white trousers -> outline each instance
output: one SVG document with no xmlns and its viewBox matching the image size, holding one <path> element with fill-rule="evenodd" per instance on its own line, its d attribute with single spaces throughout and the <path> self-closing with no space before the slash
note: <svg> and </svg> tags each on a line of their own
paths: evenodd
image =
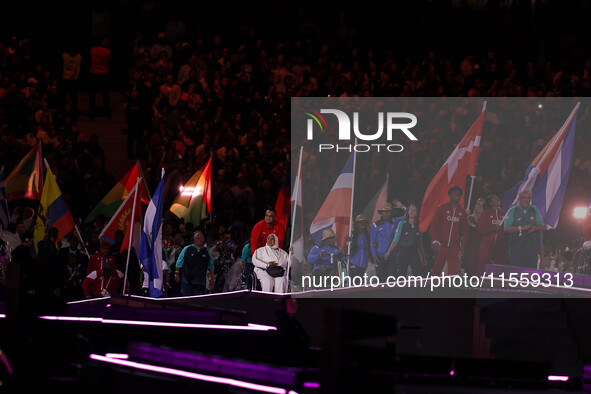
<svg viewBox="0 0 591 394">
<path fill-rule="evenodd" d="M 260 268 L 256 267 L 255 270 L 256 275 L 259 280 L 261 284 L 262 291 L 267 292 L 284 293 L 284 288 L 285 280 L 284 276 L 274 278 L 268 275 L 266 271 Z"/>
</svg>

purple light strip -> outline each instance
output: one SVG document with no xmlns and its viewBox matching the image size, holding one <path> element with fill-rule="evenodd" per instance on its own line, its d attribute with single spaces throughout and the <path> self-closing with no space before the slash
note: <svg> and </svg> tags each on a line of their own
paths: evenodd
<svg viewBox="0 0 591 394">
<path fill-rule="evenodd" d="M 95 302 L 99 300 L 110 299 L 110 297 L 102 297 L 100 298 L 94 298 L 67 302 L 68 305 L 74 304 L 87 303 L 91 302 Z"/>
<path fill-rule="evenodd" d="M 115 319 L 105 319 L 98 317 L 83 317 L 61 316 L 40 316 L 39 318 L 47 320 L 62 321 L 96 322 L 104 324 L 134 325 L 158 327 L 196 328 L 209 329 L 234 330 L 253 331 L 273 331 L 277 330 L 277 327 L 250 323 L 246 326 L 233 325 L 211 324 L 185 323 L 164 322 L 148 321 L 123 320 Z"/>
<path fill-rule="evenodd" d="M 196 373 L 170 368 L 124 360 L 110 358 L 94 354 L 90 354 L 89 358 L 94 360 L 125 366 L 132 368 L 170 375 L 178 376 L 190 379 L 199 380 L 214 383 L 221 384 L 269 393 L 280 394 L 286 394 L 288 391 L 282 388 L 251 383 L 234 379 L 214 376 Z"/>
<path fill-rule="evenodd" d="M 303 387 L 308 388 L 319 388 L 321 387 L 320 383 L 316 382 L 304 382 L 303 385 Z"/>
<path fill-rule="evenodd" d="M 120 359 L 125 359 L 125 360 L 129 359 L 129 355 L 128 354 L 114 353 L 106 353 L 105 356 L 109 358 Z"/>
<path fill-rule="evenodd" d="M 103 320 L 102 318 L 98 317 L 81 317 L 61 316 L 40 316 L 39 319 L 58 321 L 75 321 L 96 322 L 102 322 Z"/>
<path fill-rule="evenodd" d="M 6 314 L 0 314 L 0 318 L 6 318 Z"/>
<path fill-rule="evenodd" d="M 549 381 L 560 381 L 565 382 L 569 380 L 569 377 L 567 376 L 561 376 L 553 375 L 549 375 L 548 378 Z"/>
</svg>

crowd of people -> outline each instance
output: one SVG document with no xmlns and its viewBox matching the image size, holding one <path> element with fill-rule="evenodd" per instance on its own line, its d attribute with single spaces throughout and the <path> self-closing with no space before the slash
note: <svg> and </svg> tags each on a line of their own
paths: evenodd
<svg viewBox="0 0 591 394">
<path fill-rule="evenodd" d="M 127 140 L 126 151 L 128 158 L 144 162 L 150 189 L 154 189 L 162 167 L 166 169 L 164 203 L 166 211 L 178 194 L 179 187 L 212 156 L 213 160 L 213 217 L 203 224 L 184 223 L 167 211 L 163 232 L 171 295 L 182 295 L 182 281 L 175 280 L 178 259 L 185 248 L 194 244 L 197 251 L 206 244 L 212 261 L 221 256 L 229 261 L 223 272 L 229 272 L 250 237 L 252 226 L 274 204 L 285 174 L 291 167 L 290 98 L 295 97 L 437 97 L 442 96 L 485 97 L 555 97 L 591 94 L 591 60 L 566 65 L 536 58 L 518 61 L 500 51 L 488 50 L 455 58 L 440 50 L 400 55 L 391 48 L 374 46 L 338 36 L 315 42 L 305 38 L 283 41 L 264 35 L 245 34 L 243 40 L 226 40 L 222 34 L 189 33 L 178 15 L 155 34 L 138 34 L 126 53 L 125 69 L 116 71 L 129 76 L 127 85 L 118 87 L 126 97 Z M 0 160 L 7 174 L 32 147 L 42 141 L 44 157 L 55 172 L 66 203 L 79 224 L 117 181 L 106 170 L 104 149 L 97 134 L 89 136 L 79 127 L 78 118 L 110 116 L 109 101 L 104 99 L 104 112 L 97 111 L 92 98 L 109 84 L 109 47 L 115 43 L 100 38 L 89 48 L 63 48 L 59 72 L 49 70 L 35 54 L 29 38 L 3 37 L 0 46 Z M 373 194 L 389 173 L 391 193 L 407 203 L 409 209 L 402 223 L 405 231 L 414 226 L 424 191 L 430 179 L 466 131 L 472 114 L 461 114 L 460 127 L 425 130 L 419 137 L 422 142 L 391 158 L 387 165 L 369 160 L 365 163 L 367 176 L 358 188 Z M 522 113 L 520 121 L 527 126 L 519 135 L 492 134 L 483 138 L 475 196 L 502 194 L 521 178 L 524 170 L 554 131 L 541 128 L 537 119 Z M 102 248 L 98 236 L 106 221 L 99 215 L 92 224 L 81 225 L 82 244 L 76 235 L 59 234 L 63 248 L 56 252 L 64 269 L 59 274 L 48 268 L 39 269 L 42 282 L 56 282 L 63 289 L 71 284 L 68 298 L 83 297 L 88 263 Z M 568 195 L 591 195 L 587 178 L 591 173 L 591 163 L 585 155 L 591 144 L 591 138 L 578 132 Z M 11 223 L 3 233 L 29 250 L 36 206 L 30 202 L 11 202 Z M 334 182 L 321 168 L 303 173 L 303 182 L 313 204 L 305 209 L 304 223 L 306 228 Z M 262 247 L 261 258 L 252 258 L 251 273 L 260 274 L 279 245 L 288 247 L 280 234 L 272 246 L 268 236 L 251 248 L 251 255 Z M 357 244 L 359 250 L 371 248 L 373 257 L 359 257 L 358 267 L 374 264 L 396 257 L 389 243 L 376 248 L 368 239 Z M 544 258 L 556 255 L 555 268 L 568 270 L 566 243 L 554 241 L 550 233 Z M 408 253 L 411 270 L 432 264 L 430 244 Z M 86 114 L 78 105 L 78 95 L 84 75 L 91 95 L 91 107 Z M 112 247 L 111 277 L 117 277 L 124 264 L 116 245 Z M 140 268 L 129 275 L 130 292 L 142 293 Z M 431 241 L 418 235 L 416 239 L 397 239 L 398 250 Z M 373 224 L 357 216 L 358 231 L 372 231 Z M 224 284 L 199 280 L 195 285 L 223 288 Z M 273 281 L 261 274 L 259 280 L 267 290 Z M 200 230 L 205 242 L 195 243 L 194 230 Z M 216 278 L 216 267 L 210 270 L 209 265 L 202 271 Z M 579 122 L 587 121 L 588 108 L 580 113 Z M 306 237 L 306 251 L 313 250 L 311 240 Z M 98 269 L 94 281 L 104 281 Z M 398 227 L 387 229 L 393 237 Z M 330 243 L 329 233 L 322 237 Z M 571 251 L 579 246 L 568 244 Z M 282 288 L 275 278 L 275 288 Z"/>
</svg>

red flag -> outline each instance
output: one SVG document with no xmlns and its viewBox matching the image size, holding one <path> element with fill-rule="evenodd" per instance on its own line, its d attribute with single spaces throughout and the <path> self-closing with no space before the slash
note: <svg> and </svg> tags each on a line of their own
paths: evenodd
<svg viewBox="0 0 591 394">
<path fill-rule="evenodd" d="M 132 190 L 100 234 L 99 238 L 104 238 L 112 243 L 115 239 L 115 231 L 120 230 L 124 231 L 124 239 L 120 249 L 121 253 L 124 250 L 128 249 L 130 237 L 133 237 L 132 245 L 139 251 L 141 208 L 141 193 L 137 193 L 138 187 L 136 184 Z M 134 224 L 132 232 L 132 225 L 131 227 L 132 216 Z M 134 199 L 135 201 L 135 208 L 134 205 Z"/>
<path fill-rule="evenodd" d="M 290 181 L 290 171 L 288 170 L 285 176 L 280 190 L 278 196 L 275 206 L 276 216 L 276 220 L 282 224 L 285 229 L 289 220 L 291 200 Z"/>
<path fill-rule="evenodd" d="M 429 185 L 425 193 L 420 215 L 419 232 L 426 232 L 429 226 L 433 216 L 438 207 L 448 201 L 448 197 L 447 193 L 450 187 L 457 186 L 464 192 L 467 175 L 475 175 L 477 158 L 485 113 L 484 108 L 481 113 L 462 140 L 456 147 L 453 152 L 432 180 Z M 459 203 L 463 206 L 463 202 Z"/>
</svg>

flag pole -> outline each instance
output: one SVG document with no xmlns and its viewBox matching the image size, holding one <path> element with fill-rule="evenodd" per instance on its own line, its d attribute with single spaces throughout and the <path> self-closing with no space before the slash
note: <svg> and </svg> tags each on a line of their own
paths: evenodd
<svg viewBox="0 0 591 394">
<path fill-rule="evenodd" d="M 468 198 L 466 210 L 468 211 L 470 210 L 471 200 L 473 189 L 474 183 L 476 176 L 472 175 L 471 176 L 471 181 Z"/>
<path fill-rule="evenodd" d="M 136 182 L 134 198 L 130 226 L 130 235 L 127 252 L 127 257 L 125 273 L 124 278 L 123 290 L 122 294 L 125 295 L 126 286 L 127 282 L 128 271 L 130 259 L 131 251 L 133 236 L 135 211 L 137 199 L 138 186 L 142 178 L 138 177 Z"/>
<path fill-rule="evenodd" d="M 210 190 L 211 185 L 208 184 L 207 180 L 207 176 L 205 177 L 206 181 L 204 193 L 204 197 L 208 211 L 209 211 L 209 220 L 213 225 L 212 216 L 212 207 L 208 206 L 207 201 L 208 201 L 207 196 L 205 193 L 210 193 L 211 188 Z M 210 153 L 210 160 L 209 173 L 210 171 L 209 181 L 211 182 L 213 175 L 212 166 L 213 168 L 213 154 L 214 156 L 213 149 Z M 208 174 L 202 174 L 202 176 L 206 175 Z"/>
<path fill-rule="evenodd" d="M 292 217 L 292 230 L 290 234 L 290 238 L 288 260 L 288 266 L 286 272 L 286 279 L 287 285 L 283 288 L 288 291 L 289 281 L 289 277 L 291 269 L 291 258 L 293 253 L 292 248 L 293 246 L 294 232 L 296 216 L 297 205 L 300 181 L 298 179 L 301 175 L 301 169 L 303 153 L 303 146 L 301 146 L 300 149 L 298 168 L 294 188 L 294 192 L 295 200 L 293 212 Z"/>
<path fill-rule="evenodd" d="M 140 176 L 144 185 L 145 190 L 147 194 L 148 199 L 151 200 L 149 189 L 146 182 L 146 178 L 143 172 L 143 171 L 140 160 L 138 158 L 136 161 L 136 164 L 140 173 Z"/>
<path fill-rule="evenodd" d="M 42 152 L 42 142 L 40 139 L 38 142 L 39 160 L 45 160 L 45 163 L 47 163 L 45 159 L 43 159 Z M 40 193 L 42 193 L 43 187 L 43 175 L 42 170 L 40 167 L 41 173 L 41 178 L 39 182 L 39 189 Z M 41 163 L 37 163 L 40 164 L 41 166 Z"/>
<path fill-rule="evenodd" d="M 81 243 L 84 248 L 85 253 L 90 260 L 90 255 L 82 238 L 79 230 L 77 224 L 75 224 L 75 229 L 77 233 L 79 239 Z"/>
<path fill-rule="evenodd" d="M 356 161 L 356 150 L 353 153 L 353 172 L 352 191 L 351 195 L 350 218 L 350 222 L 349 233 L 348 235 L 350 239 L 347 243 L 347 251 L 346 266 L 346 270 L 347 276 L 349 276 L 350 262 L 350 255 L 352 239 L 353 219 L 354 192 L 355 188 Z M 357 145 L 357 137 L 355 140 L 355 145 Z M 341 274 L 339 271 L 339 276 Z"/>
<path fill-rule="evenodd" d="M 470 210 L 471 200 L 473 190 L 474 182 L 476 178 L 476 176 L 475 175 L 471 175 L 471 181 L 468 198 L 466 210 L 468 211 Z M 483 102 L 482 111 L 480 112 L 485 112 L 486 110 L 487 101 L 485 101 Z"/>
</svg>

